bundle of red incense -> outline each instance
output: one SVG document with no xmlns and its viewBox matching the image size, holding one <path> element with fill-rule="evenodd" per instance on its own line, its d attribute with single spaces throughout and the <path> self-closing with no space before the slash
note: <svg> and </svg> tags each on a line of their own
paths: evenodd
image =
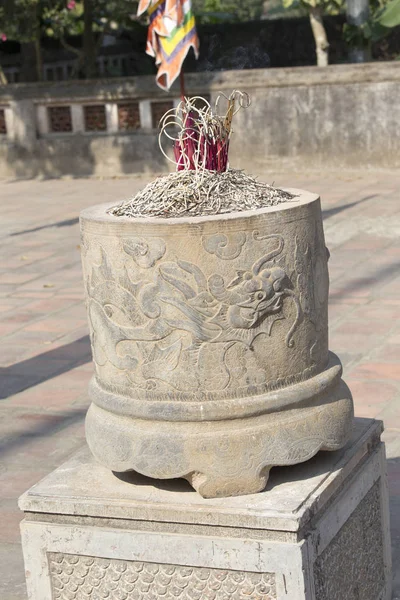
<svg viewBox="0 0 400 600">
<path fill-rule="evenodd" d="M 174 155 L 177 166 L 177 170 L 195 170 L 200 167 L 210 171 L 225 172 L 228 167 L 228 158 L 230 133 L 235 101 L 233 99 L 229 101 L 228 111 L 224 119 L 213 115 L 207 111 L 200 120 L 199 116 L 193 110 L 189 110 L 184 117 L 184 125 L 181 134 L 174 144 Z M 186 104 L 181 108 L 185 112 Z"/>
<path fill-rule="evenodd" d="M 234 90 L 229 97 L 221 93 L 216 100 L 214 112 L 208 101 L 200 97 L 189 98 L 185 97 L 177 107 L 167 112 L 161 120 L 159 142 L 160 148 L 167 160 L 171 160 L 169 153 L 163 149 L 163 140 L 166 138 L 173 141 L 174 161 L 177 171 L 190 170 L 199 171 L 206 170 L 218 173 L 222 173 L 228 170 L 228 156 L 232 119 L 240 108 L 247 108 L 251 101 L 246 93 Z M 224 97 L 228 103 L 227 110 L 224 116 L 216 114 L 219 102 Z M 239 105 L 235 111 L 235 103 Z"/>
</svg>

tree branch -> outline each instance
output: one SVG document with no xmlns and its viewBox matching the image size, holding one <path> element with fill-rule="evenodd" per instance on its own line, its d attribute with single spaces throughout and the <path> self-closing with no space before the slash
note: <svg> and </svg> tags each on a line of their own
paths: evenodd
<svg viewBox="0 0 400 600">
<path fill-rule="evenodd" d="M 317 64 L 319 66 L 327 66 L 329 62 L 329 56 L 328 54 L 329 44 L 323 22 L 322 10 L 322 6 L 309 6 L 309 14 L 310 22 L 314 37 L 316 46 Z"/>
<path fill-rule="evenodd" d="M 0 64 L 0 84 L 3 85 L 7 85 L 8 83 L 8 81 L 3 69 L 3 68 Z"/>
<path fill-rule="evenodd" d="M 60 42 L 64 48 L 68 50 L 73 53 L 79 57 L 81 57 L 82 53 L 82 50 L 78 50 L 78 49 L 71 45 L 67 42 L 66 41 L 63 36 L 60 36 L 59 38 Z"/>
</svg>

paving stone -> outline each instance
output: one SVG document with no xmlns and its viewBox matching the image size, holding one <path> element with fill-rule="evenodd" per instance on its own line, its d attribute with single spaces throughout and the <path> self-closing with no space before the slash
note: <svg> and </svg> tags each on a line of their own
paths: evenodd
<svg viewBox="0 0 400 600">
<path fill-rule="evenodd" d="M 4 336 L 8 334 L 12 333 L 18 329 L 21 328 L 21 324 L 13 322 L 0 322 L 0 336 Z"/>
<path fill-rule="evenodd" d="M 392 361 L 397 363 L 400 369 L 399 363 L 400 349 L 400 341 L 397 343 L 392 343 L 391 338 L 387 338 L 386 343 L 375 351 L 372 355 L 373 359 L 387 361 Z"/>
<path fill-rule="evenodd" d="M 18 543 L 20 540 L 19 525 L 21 521 L 21 514 L 17 507 L 16 498 L 8 499 L 0 500 L 1 523 L 0 530 L 0 543 L 4 542 L 11 543 Z"/>
<path fill-rule="evenodd" d="M 22 549 L 19 543 L 12 544 L 10 543 L 0 543 L 0 563 L 1 567 L 0 588 L 0 597 L 3 600 L 20 600 L 26 598 L 25 576 Z"/>
<path fill-rule="evenodd" d="M 28 273 L 10 272 L 5 275 L 3 273 L 0 278 L 2 283 L 17 284 L 23 283 L 32 280 L 37 279 L 41 275 L 38 273 Z"/>
<path fill-rule="evenodd" d="M 330 337 L 331 341 L 330 346 L 334 352 L 341 354 L 343 352 L 357 353 L 360 360 L 367 353 L 372 351 L 376 347 L 377 343 L 381 342 L 383 338 L 375 335 L 376 334 L 367 335 L 369 334 L 353 334 L 350 336 L 346 331 L 337 332 L 335 329 L 331 332 Z"/>
<path fill-rule="evenodd" d="M 31 324 L 24 327 L 24 331 L 31 332 L 68 332 L 79 327 L 84 326 L 86 322 L 83 318 L 79 319 L 66 319 L 63 314 L 52 318 L 46 318 Z M 82 317 L 84 316 L 82 313 Z"/>
<path fill-rule="evenodd" d="M 36 320 L 41 317 L 43 317 L 45 313 L 24 310 L 19 311 L 14 309 L 11 313 L 9 311 L 1 317 L 1 322 L 13 323 L 20 324 L 25 324 Z"/>
<path fill-rule="evenodd" d="M 379 418 L 382 411 L 393 400 L 399 396 L 399 388 L 395 385 L 383 382 L 355 380 L 350 376 L 346 376 L 346 381 L 352 391 L 355 407 L 355 414 L 360 417 Z"/>
<path fill-rule="evenodd" d="M 36 291 L 25 292 L 27 291 L 20 292 L 22 291 L 18 291 L 11 295 L 12 298 L 27 298 L 34 299 L 43 298 L 47 298 L 54 295 L 54 292 L 49 293 L 48 291 L 44 291 L 40 292 Z"/>
<path fill-rule="evenodd" d="M 46 409 L 67 407 L 74 403 L 81 394 L 85 384 L 87 385 L 90 379 L 89 373 L 87 377 L 74 388 L 71 382 L 69 384 L 65 378 L 63 382 L 68 386 L 65 388 L 58 384 L 53 382 L 53 387 L 50 386 L 51 380 L 50 379 L 42 383 L 39 381 L 34 385 L 28 388 L 24 388 L 19 392 L 8 398 L 7 403 L 13 407 L 34 407 L 39 406 Z"/>
<path fill-rule="evenodd" d="M 377 320 L 375 319 L 357 318 L 357 312 L 353 312 L 350 318 L 342 321 L 340 325 L 335 328 L 335 333 L 344 333 L 350 336 L 355 334 L 384 336 L 394 328 L 396 324 L 396 321 L 392 319 L 384 319 L 384 318 Z"/>
<path fill-rule="evenodd" d="M 400 381 L 400 371 L 398 363 L 368 362 L 357 365 L 352 371 L 352 377 L 357 378 L 362 377 L 366 379 L 372 379 L 386 381 L 391 380 Z"/>
<path fill-rule="evenodd" d="M 399 305 L 388 304 L 384 305 L 384 307 L 380 301 L 355 308 L 351 316 L 354 318 L 361 319 L 367 321 L 375 320 L 381 322 L 388 321 L 391 326 L 396 325 L 399 314 Z"/>
<path fill-rule="evenodd" d="M 378 415 L 380 419 L 384 420 L 387 426 L 398 430 L 397 434 L 400 439 L 400 418 L 399 403 L 398 396 L 384 407 L 382 411 Z"/>
<path fill-rule="evenodd" d="M 17 495 L 21 494 L 26 491 L 27 487 L 32 486 L 45 476 L 47 473 L 47 469 L 43 469 L 28 466 L 22 469 L 14 465 L 12 469 L 12 473 L 8 470 L 0 474 L 0 500 L 7 499 L 15 499 Z"/>
</svg>

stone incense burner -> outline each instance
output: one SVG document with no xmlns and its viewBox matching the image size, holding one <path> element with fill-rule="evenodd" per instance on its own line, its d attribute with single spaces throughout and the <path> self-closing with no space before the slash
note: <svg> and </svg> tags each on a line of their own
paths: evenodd
<svg viewBox="0 0 400 600">
<path fill-rule="evenodd" d="M 308 460 L 320 450 L 336 450 L 346 445 L 352 424 L 353 408 L 351 393 L 341 378 L 341 361 L 328 350 L 328 272 L 319 196 L 299 190 L 290 190 L 297 195 L 294 201 L 268 208 L 209 217 L 175 218 L 139 218 L 117 217 L 106 213 L 110 205 L 99 205 L 81 212 L 83 264 L 95 374 L 88 389 L 92 402 L 86 418 L 86 435 L 91 451 L 99 461 L 117 473 L 133 470 L 157 479 L 185 477 L 203 497 L 229 496 L 255 493 L 264 489 L 272 466 L 293 464 Z"/>
</svg>

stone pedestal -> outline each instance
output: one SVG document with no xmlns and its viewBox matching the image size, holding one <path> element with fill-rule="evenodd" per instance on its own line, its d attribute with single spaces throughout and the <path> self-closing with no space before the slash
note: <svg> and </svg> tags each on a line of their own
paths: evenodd
<svg viewBox="0 0 400 600">
<path fill-rule="evenodd" d="M 351 440 L 344 449 L 336 452 L 322 452 L 305 464 L 273 468 L 266 491 L 255 495 L 218 499 L 204 499 L 183 480 L 156 482 L 136 474 L 116 475 L 96 463 L 86 448 L 22 496 L 19 507 L 26 513 L 21 526 L 29 600 L 142 600 L 149 599 L 176 600 L 306 600 L 389 600 L 391 564 L 384 446 L 380 441 L 382 422 L 356 418 Z"/>
</svg>

